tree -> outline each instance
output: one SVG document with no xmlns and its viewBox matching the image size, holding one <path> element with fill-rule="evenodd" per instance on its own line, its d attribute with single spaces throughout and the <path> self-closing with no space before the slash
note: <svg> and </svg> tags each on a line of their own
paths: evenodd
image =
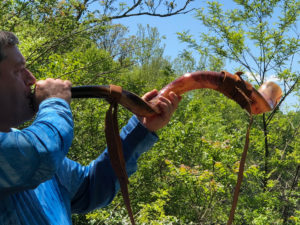
<svg viewBox="0 0 300 225">
<path fill-rule="evenodd" d="M 268 184 L 273 180 L 282 179 L 281 173 L 273 173 L 277 166 L 272 163 L 276 157 L 276 149 L 285 152 L 285 147 L 277 145 L 272 132 L 276 132 L 284 127 L 273 128 L 274 118 L 277 112 L 277 118 L 283 115 L 278 111 L 279 107 L 291 93 L 297 93 L 299 90 L 299 83 L 300 73 L 296 62 L 299 58 L 300 46 L 300 34 L 296 27 L 299 26 L 300 2 L 292 0 L 270 0 L 266 1 L 250 0 L 245 1 L 235 0 L 236 7 L 233 9 L 224 10 L 222 5 L 216 1 L 211 1 L 207 3 L 207 7 L 197 11 L 196 17 L 210 31 L 201 34 L 200 38 L 201 44 L 198 44 L 196 40 L 187 32 L 179 34 L 180 39 L 185 42 L 189 43 L 191 48 L 201 53 L 209 51 L 209 54 L 225 59 L 229 62 L 234 62 L 238 69 L 251 74 L 250 80 L 254 81 L 256 85 L 260 85 L 269 78 L 275 78 L 279 80 L 283 87 L 284 94 L 278 106 L 273 112 L 262 114 L 260 127 L 263 132 L 263 151 L 264 163 L 261 167 L 263 174 L 262 182 L 264 192 L 268 192 Z M 295 179 L 298 180 L 299 175 L 299 163 L 294 162 L 289 169 L 291 174 L 287 180 L 281 180 L 277 187 L 279 189 L 284 188 L 296 190 Z M 285 210 L 290 207 L 292 200 L 287 200 L 286 193 L 281 193 L 277 198 L 283 198 L 288 202 L 283 210 L 282 218 L 285 224 L 291 215 L 295 214 L 295 208 L 292 210 Z M 300 139 L 297 132 L 292 134 L 284 140 L 281 139 L 286 147 L 291 142 L 296 142 Z M 293 123 L 296 132 L 299 128 L 299 123 Z M 292 149 L 293 152 L 297 152 L 297 149 Z"/>
<path fill-rule="evenodd" d="M 35 72 L 35 65 L 47 63 L 47 58 L 53 53 L 63 53 L 76 46 L 81 44 L 83 38 L 88 38 L 107 31 L 111 29 L 109 22 L 113 20 L 134 16 L 144 15 L 165 17 L 190 12 L 189 6 L 192 0 L 188 0 L 177 3 L 177 1 L 150 1 L 134 0 L 125 2 L 116 0 L 99 1 L 99 4 L 92 0 L 51 0 L 21 1 L 13 0 L 11 1 L 3 1 L 0 3 L 1 15 L 1 29 L 15 32 L 24 42 L 34 38 L 33 46 L 27 45 L 24 50 L 27 61 L 30 69 Z M 118 33 L 124 32 L 119 29 Z"/>
</svg>

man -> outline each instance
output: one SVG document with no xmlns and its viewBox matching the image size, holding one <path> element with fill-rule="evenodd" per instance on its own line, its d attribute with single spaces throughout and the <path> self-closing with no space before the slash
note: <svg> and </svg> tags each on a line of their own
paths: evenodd
<svg viewBox="0 0 300 225">
<path fill-rule="evenodd" d="M 73 121 L 69 104 L 71 99 L 70 82 L 61 80 L 49 79 L 38 82 L 27 68 L 25 60 L 17 46 L 18 40 L 13 33 L 1 31 L 0 36 L 0 170 L 0 224 L 35 224 L 39 225 L 48 224 L 71 224 L 71 213 L 85 213 L 97 208 L 105 206 L 110 203 L 119 189 L 119 184 L 109 162 L 107 150 L 88 166 L 85 167 L 65 157 L 71 144 L 73 136 Z M 159 104 L 161 114 L 150 118 L 133 116 L 128 123 L 122 130 L 121 135 L 122 140 L 127 172 L 129 176 L 137 170 L 137 158 L 157 141 L 157 137 L 154 132 L 167 124 L 172 114 L 179 104 L 180 97 L 171 92 L 169 99 L 161 97 Z M 13 129 L 31 118 L 35 115 L 32 98 L 31 87 L 36 84 L 35 95 L 35 105 L 38 109 L 35 120 L 32 125 L 22 130 Z M 157 91 L 152 91 L 143 96 L 147 101 L 157 95 Z"/>
</svg>

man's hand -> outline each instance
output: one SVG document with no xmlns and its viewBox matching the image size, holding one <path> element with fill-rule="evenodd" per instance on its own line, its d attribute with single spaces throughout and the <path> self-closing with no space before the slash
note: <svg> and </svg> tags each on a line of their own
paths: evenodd
<svg viewBox="0 0 300 225">
<path fill-rule="evenodd" d="M 181 96 L 177 96 L 174 92 L 170 92 L 169 97 L 168 99 L 164 97 L 159 97 L 159 99 L 158 106 L 161 112 L 158 114 L 154 116 L 148 117 L 138 117 L 140 121 L 148 130 L 152 131 L 156 131 L 167 125 L 170 120 L 172 115 L 177 108 L 179 103 L 181 99 Z M 147 93 L 142 97 L 145 101 L 149 101 L 153 98 L 158 94 L 158 90 L 154 90 Z"/>
<path fill-rule="evenodd" d="M 35 98 L 37 106 L 45 99 L 55 97 L 63 99 L 70 103 L 71 99 L 71 87 L 72 85 L 70 81 L 66 80 L 47 78 L 49 79 L 43 80 L 39 80 L 41 81 L 36 82 L 35 93 Z"/>
</svg>

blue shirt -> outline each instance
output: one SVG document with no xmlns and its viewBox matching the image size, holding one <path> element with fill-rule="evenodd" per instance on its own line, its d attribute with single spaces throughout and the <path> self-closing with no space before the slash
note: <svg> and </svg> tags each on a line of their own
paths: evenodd
<svg viewBox="0 0 300 225">
<path fill-rule="evenodd" d="M 119 189 L 119 184 L 111 166 L 108 155 L 107 149 L 96 159 L 87 166 L 83 166 L 67 158 L 66 155 L 73 139 L 73 122 L 70 107 L 64 100 L 56 98 L 46 99 L 41 104 L 36 119 L 32 125 L 22 130 L 13 130 L 7 133 L 0 133 L 0 225 L 15 225 L 28 224 L 32 225 L 57 224 L 72 224 L 71 213 L 85 213 L 100 207 L 104 207 L 111 202 Z M 154 133 L 149 132 L 134 115 L 120 133 L 122 141 L 127 172 L 129 176 L 137 170 L 137 158 L 150 148 L 158 139 Z"/>
</svg>

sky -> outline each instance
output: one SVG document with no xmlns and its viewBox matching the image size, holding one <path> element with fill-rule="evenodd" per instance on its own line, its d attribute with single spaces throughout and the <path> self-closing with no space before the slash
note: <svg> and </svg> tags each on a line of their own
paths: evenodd
<svg viewBox="0 0 300 225">
<path fill-rule="evenodd" d="M 163 17 L 142 16 L 123 18 L 119 20 L 113 21 L 116 23 L 120 23 L 125 26 L 129 27 L 129 35 L 135 35 L 138 29 L 138 24 L 142 24 L 144 26 L 150 25 L 150 27 L 156 27 L 160 35 L 167 38 L 160 41 L 165 45 L 165 50 L 164 54 L 172 59 L 176 58 L 180 52 L 187 48 L 187 44 L 180 42 L 178 38 L 177 32 L 189 31 L 196 39 L 200 36 L 198 35 L 207 29 L 202 25 L 200 21 L 195 18 L 195 12 L 190 13 L 161 18 Z M 206 0 L 195 0 L 190 6 L 190 8 L 203 8 L 206 4 Z M 300 101 L 292 96 L 286 99 L 285 104 L 281 108 L 283 111 L 286 106 L 289 106 L 295 103 L 295 101 Z M 229 9 L 236 8 L 236 4 L 231 1 L 226 1 L 224 7 Z M 234 69 L 235 65 L 229 65 L 227 64 L 225 69 L 234 74 Z"/>
<path fill-rule="evenodd" d="M 177 37 L 177 32 L 189 31 L 196 36 L 200 33 L 203 28 L 198 21 L 194 17 L 195 12 L 191 12 L 191 13 L 172 16 L 170 17 L 161 17 L 143 16 L 123 18 L 117 21 L 120 23 L 128 27 L 131 34 L 135 34 L 137 31 L 138 24 L 141 24 L 145 26 L 148 24 L 152 27 L 156 27 L 161 36 L 165 36 L 167 39 L 162 39 L 162 43 L 165 44 L 165 56 L 169 56 L 174 59 L 186 46 L 186 44 L 180 42 Z M 196 0 L 196 1 L 192 3 L 190 8 L 199 8 L 204 5 L 204 1 L 200 0 Z"/>
</svg>

